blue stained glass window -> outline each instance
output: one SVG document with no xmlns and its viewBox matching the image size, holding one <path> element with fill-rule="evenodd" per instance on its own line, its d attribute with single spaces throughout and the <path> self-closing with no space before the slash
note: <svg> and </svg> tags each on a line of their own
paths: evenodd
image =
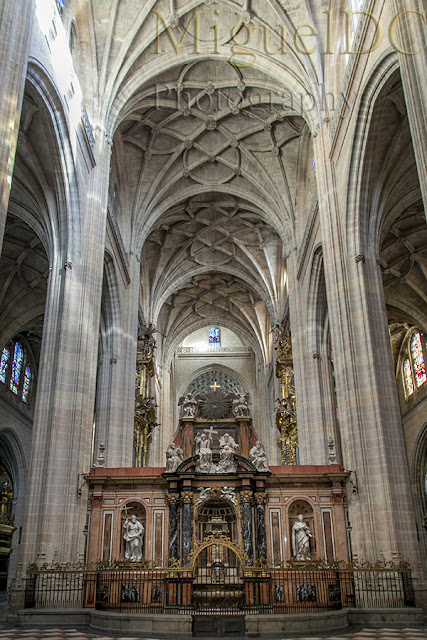
<svg viewBox="0 0 427 640">
<path fill-rule="evenodd" d="M 22 396 L 22 400 L 26 402 L 28 401 L 28 397 L 30 385 L 31 377 L 31 370 L 29 365 L 26 365 L 24 372 L 24 379 Z"/>
<path fill-rule="evenodd" d="M 17 341 L 15 345 L 14 356 L 12 366 L 12 373 L 10 383 L 10 389 L 16 394 L 18 393 L 19 381 L 22 367 L 23 359 L 23 350 L 22 345 Z"/>
<path fill-rule="evenodd" d="M 0 381 L 4 383 L 5 383 L 6 379 L 7 367 L 9 362 L 10 354 L 10 350 L 5 347 L 1 355 L 0 368 Z"/>
<path fill-rule="evenodd" d="M 209 330 L 209 346 L 212 347 L 220 347 L 220 329 L 216 327 L 211 327 Z"/>
</svg>

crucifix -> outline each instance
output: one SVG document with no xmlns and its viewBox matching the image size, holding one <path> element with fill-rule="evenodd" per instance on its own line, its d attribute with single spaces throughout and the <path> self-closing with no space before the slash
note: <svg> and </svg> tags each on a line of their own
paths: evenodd
<svg viewBox="0 0 427 640">
<path fill-rule="evenodd" d="M 209 387 L 215 391 L 220 388 L 222 387 L 217 383 L 217 381 L 215 380 L 213 385 L 209 385 L 211 386 Z"/>
<path fill-rule="evenodd" d="M 205 428 L 203 431 L 209 434 L 209 438 L 212 442 L 212 438 L 213 434 L 218 434 L 218 430 L 216 430 L 214 429 L 214 425 L 210 425 L 210 427 L 209 428 Z"/>
<path fill-rule="evenodd" d="M 128 518 L 128 510 L 132 510 L 134 508 L 132 507 L 128 507 L 129 506 L 125 505 L 122 510 L 123 511 L 125 511 L 126 517 L 126 521 Z"/>
</svg>

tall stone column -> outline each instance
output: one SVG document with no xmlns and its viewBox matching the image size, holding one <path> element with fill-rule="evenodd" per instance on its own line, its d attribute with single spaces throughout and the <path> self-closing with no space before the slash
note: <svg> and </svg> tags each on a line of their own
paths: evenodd
<svg viewBox="0 0 427 640">
<path fill-rule="evenodd" d="M 179 522 L 179 497 L 178 493 L 168 494 L 169 508 L 169 528 L 168 551 L 169 564 L 174 560 L 178 559 L 178 554 L 179 530 L 178 526 Z"/>
<path fill-rule="evenodd" d="M 257 553 L 258 559 L 262 558 L 267 562 L 267 545 L 265 523 L 265 504 L 266 496 L 265 492 L 256 492 L 255 495 L 256 509 L 257 531 Z"/>
<path fill-rule="evenodd" d="M 188 556 L 191 550 L 192 536 L 192 524 L 191 519 L 192 513 L 193 493 L 189 491 L 182 494 L 182 564 L 187 565 Z"/>
<path fill-rule="evenodd" d="M 70 199 L 69 210 L 63 213 L 75 221 L 74 235 L 62 254 L 55 255 L 49 282 L 39 372 L 33 431 L 32 458 L 29 476 L 26 515 L 23 528 L 21 565 L 24 572 L 27 562 L 40 561 L 75 561 L 83 559 L 87 490 L 83 475 L 89 473 L 91 466 L 91 451 L 103 268 L 110 155 L 110 148 L 104 136 L 99 134 L 96 152 L 98 163 L 88 176 L 82 175 L 81 201 Z M 82 487 L 81 492 L 77 492 L 78 485 Z"/>
<path fill-rule="evenodd" d="M 349 492 L 349 505 L 353 531 L 352 541 L 354 553 L 361 559 L 376 560 L 382 557 L 388 560 L 407 559 L 417 565 L 419 556 L 407 461 L 390 344 L 381 273 L 369 242 L 365 242 L 366 254 L 354 255 L 350 248 L 355 246 L 350 237 L 348 252 L 344 249 L 342 239 L 346 233 L 346 218 L 341 219 L 336 195 L 338 191 L 333 163 L 329 157 L 330 142 L 328 131 L 322 128 L 314 144 L 319 191 L 319 200 L 323 245 L 324 264 L 336 382 L 344 467 L 354 471 L 353 478 L 358 490 L 356 494 Z"/>
<path fill-rule="evenodd" d="M 253 494 L 251 490 L 244 489 L 240 494 L 242 505 L 242 531 L 243 547 L 248 559 L 248 564 L 252 564 L 254 555 L 253 550 L 253 541 L 252 518 L 252 508 L 251 503 Z"/>
<path fill-rule="evenodd" d="M 0 104 L 0 252 L 2 244 L 10 194 L 20 120 L 33 22 L 35 18 L 35 0 L 1 0 L 0 5 L 0 82 L 2 97 Z"/>
<path fill-rule="evenodd" d="M 425 3 L 421 0 L 413 0 L 409 3 L 405 0 L 393 0 L 394 8 L 394 21 L 391 25 L 392 45 L 396 47 L 398 51 L 400 70 L 404 91 L 414 150 L 425 211 L 427 216 L 427 132 L 426 128 L 427 114 L 427 84 L 425 80 L 427 64 L 427 51 L 425 34 L 427 19 Z"/>
<path fill-rule="evenodd" d="M 139 288 L 140 284 L 140 264 L 134 255 L 129 255 L 129 274 L 130 282 L 127 288 L 122 287 L 120 293 L 120 317 L 121 325 L 115 330 L 113 350 L 105 364 L 111 371 L 109 393 L 103 399 L 108 409 L 108 421 L 106 425 L 106 466 L 115 467 L 131 467 L 133 462 L 133 445 L 135 402 L 135 384 L 138 319 Z"/>
</svg>

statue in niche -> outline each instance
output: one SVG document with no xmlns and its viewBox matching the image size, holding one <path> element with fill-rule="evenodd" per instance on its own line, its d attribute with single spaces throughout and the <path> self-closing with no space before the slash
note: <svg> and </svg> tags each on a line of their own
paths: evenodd
<svg viewBox="0 0 427 640">
<path fill-rule="evenodd" d="M 124 532 L 123 537 L 125 541 L 125 559 L 132 561 L 141 561 L 142 557 L 142 549 L 144 533 L 144 527 L 141 522 L 138 521 L 135 515 L 132 515 L 130 521 L 126 518 L 123 527 Z"/>
<path fill-rule="evenodd" d="M 188 393 L 186 396 L 181 398 L 178 403 L 182 408 L 182 418 L 194 418 L 195 416 L 196 408 L 198 403 L 191 393 Z"/>
<path fill-rule="evenodd" d="M 249 417 L 250 413 L 249 406 L 249 393 L 237 393 L 237 395 L 234 399 L 232 405 L 233 413 L 234 417 Z"/>
<path fill-rule="evenodd" d="M 304 521 L 303 515 L 299 513 L 298 519 L 294 524 L 292 528 L 292 551 L 296 560 L 310 560 L 311 557 L 310 552 L 310 539 L 312 535 L 308 526 Z"/>
<path fill-rule="evenodd" d="M 212 452 L 211 448 L 212 438 L 211 434 L 206 435 L 205 433 L 197 434 L 195 439 L 196 449 L 196 454 L 198 454 L 199 458 L 196 464 L 195 471 L 201 473 L 215 473 L 216 469 L 215 465 L 212 462 Z"/>
<path fill-rule="evenodd" d="M 183 452 L 181 448 L 172 443 L 169 448 L 166 452 L 166 460 L 167 458 L 166 467 L 166 472 L 175 472 L 176 470 L 183 460 L 184 456 Z"/>
<path fill-rule="evenodd" d="M 220 443 L 220 458 L 217 469 L 217 473 L 235 473 L 237 470 L 237 466 L 234 459 L 234 455 L 239 446 L 234 440 L 230 434 L 226 433 L 220 438 L 219 445 Z"/>
<path fill-rule="evenodd" d="M 250 449 L 249 456 L 250 459 L 258 471 L 264 472 L 269 470 L 267 459 L 264 449 L 261 444 L 259 440 L 255 443 L 255 446 Z"/>
</svg>

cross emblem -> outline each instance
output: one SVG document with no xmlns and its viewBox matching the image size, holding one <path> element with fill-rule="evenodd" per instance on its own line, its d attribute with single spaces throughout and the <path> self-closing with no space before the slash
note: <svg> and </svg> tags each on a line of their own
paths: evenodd
<svg viewBox="0 0 427 640">
<path fill-rule="evenodd" d="M 209 429 L 204 429 L 203 431 L 207 433 L 211 436 L 214 434 L 218 434 L 218 431 L 214 429 L 214 425 L 210 425 Z"/>
<path fill-rule="evenodd" d="M 210 385 L 210 388 L 214 390 L 215 391 L 222 387 L 218 384 L 216 380 L 215 380 L 213 385 Z"/>
</svg>

